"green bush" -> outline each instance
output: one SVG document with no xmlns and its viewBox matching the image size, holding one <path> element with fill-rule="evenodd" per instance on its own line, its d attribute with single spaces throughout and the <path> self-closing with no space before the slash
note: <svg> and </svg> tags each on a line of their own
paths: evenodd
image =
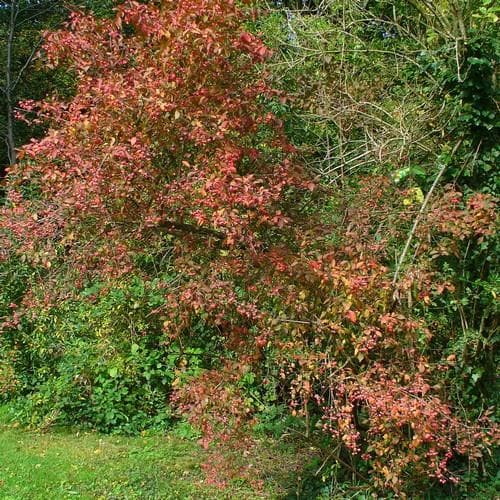
<svg viewBox="0 0 500 500">
<path fill-rule="evenodd" d="M 79 424 L 107 432 L 115 431 L 134 433 L 147 428 L 164 429 L 172 420 L 169 399 L 172 383 L 183 376 L 197 375 L 203 363 L 203 349 L 196 347 L 188 347 L 166 341 L 160 322 L 153 311 L 165 300 L 158 292 L 152 293 L 150 284 L 137 278 L 124 283 L 118 283 L 108 290 L 101 284 L 86 289 L 75 299 L 69 300 L 49 309 L 35 311 L 30 318 L 24 318 L 17 327 L 6 330 L 0 342 L 4 399 L 8 399 L 15 418 L 23 424 L 40 427 L 56 424 L 68 425 Z"/>
</svg>

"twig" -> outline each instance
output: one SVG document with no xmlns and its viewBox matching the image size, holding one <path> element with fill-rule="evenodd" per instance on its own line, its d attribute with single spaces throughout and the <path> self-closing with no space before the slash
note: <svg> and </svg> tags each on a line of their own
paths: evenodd
<svg viewBox="0 0 500 500">
<path fill-rule="evenodd" d="M 392 283 L 393 288 L 396 285 L 399 275 L 401 267 L 405 259 L 408 252 L 417 228 L 420 222 L 432 195 L 447 166 L 446 163 L 443 163 L 430 189 L 427 194 L 415 219 L 414 223 L 406 241 L 404 248 L 401 254 L 397 264 Z"/>
<path fill-rule="evenodd" d="M 276 318 L 276 320 L 280 322 L 287 323 L 303 324 L 312 325 L 313 323 L 312 321 L 306 320 L 298 320 L 283 318 Z"/>
<path fill-rule="evenodd" d="M 430 189 L 427 194 L 415 219 L 414 223 L 406 241 L 405 245 L 397 264 L 392 283 L 393 288 L 396 285 L 402 265 L 403 264 L 418 226 L 422 218 L 431 197 L 440 180 L 446 169 L 447 164 L 443 163 Z M 453 149 L 451 156 L 456 152 L 463 140 L 459 140 Z M 393 298 L 395 299 L 397 294 L 395 290 Z"/>
<path fill-rule="evenodd" d="M 158 226 L 155 229 L 168 232 L 172 230 L 177 230 L 183 232 L 193 233 L 208 236 L 212 236 L 219 239 L 223 239 L 226 238 L 226 234 L 220 231 L 215 230 L 208 228 L 192 225 L 194 224 L 189 224 L 166 220 L 164 221 Z"/>
</svg>

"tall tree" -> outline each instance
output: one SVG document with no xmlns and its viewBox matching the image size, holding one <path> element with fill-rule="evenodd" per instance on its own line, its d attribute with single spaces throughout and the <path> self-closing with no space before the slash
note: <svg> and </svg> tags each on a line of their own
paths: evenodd
<svg viewBox="0 0 500 500">
<path fill-rule="evenodd" d="M 71 81 L 59 79 L 57 72 L 50 72 L 44 65 L 36 66 L 36 56 L 42 44 L 45 33 L 58 27 L 69 14 L 68 2 L 64 0 L 8 0 L 0 2 L 0 57 L 3 69 L 0 73 L 0 132 L 1 136 L 0 153 L 0 178 L 3 177 L 6 166 L 16 163 L 16 148 L 28 141 L 31 137 L 39 135 L 41 129 L 29 125 L 16 119 L 16 107 L 19 101 L 26 99 L 42 99 L 56 87 L 65 92 Z M 98 16 L 106 16 L 112 13 L 114 5 L 119 2 L 112 0 L 75 0 L 70 3 L 76 7 L 90 10 Z"/>
<path fill-rule="evenodd" d="M 41 98 L 53 83 L 50 78 L 42 79 L 43 71 L 33 71 L 34 60 L 43 40 L 43 32 L 59 24 L 66 14 L 66 9 L 62 0 L 8 0 L 0 3 L 0 30 L 4 41 L 0 48 L 0 52 L 3 63 L 3 69 L 0 82 L 0 104 L 1 108 L 0 129 L 3 139 L 0 151 L 0 176 L 8 163 L 12 166 L 16 161 L 16 148 L 26 140 L 33 132 L 30 128 L 16 120 L 15 113 L 16 106 L 19 100 L 27 98 Z"/>
</svg>

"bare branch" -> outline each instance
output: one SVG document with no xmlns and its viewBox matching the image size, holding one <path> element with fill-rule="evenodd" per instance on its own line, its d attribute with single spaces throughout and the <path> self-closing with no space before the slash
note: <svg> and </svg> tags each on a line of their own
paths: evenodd
<svg viewBox="0 0 500 500">
<path fill-rule="evenodd" d="M 172 221 L 164 221 L 159 225 L 155 229 L 162 231 L 169 232 L 174 231 L 178 231 L 197 234 L 206 236 L 210 236 L 214 237 L 218 239 L 226 239 L 226 234 L 220 231 L 209 228 L 202 227 L 191 224 L 183 223 Z"/>
</svg>

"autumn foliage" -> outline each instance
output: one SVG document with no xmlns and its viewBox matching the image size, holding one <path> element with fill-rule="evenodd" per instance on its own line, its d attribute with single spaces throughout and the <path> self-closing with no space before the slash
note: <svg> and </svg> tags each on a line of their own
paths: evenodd
<svg viewBox="0 0 500 500">
<path fill-rule="evenodd" d="M 307 200 L 323 194 L 300 164 L 279 120 L 270 110 L 269 102 L 285 98 L 270 88 L 259 66 L 270 54 L 260 39 L 241 28 L 245 13 L 230 0 L 165 1 L 144 3 L 125 2 L 112 20 L 99 20 L 80 12 L 74 13 L 65 29 L 48 35 L 42 53 L 49 66 L 65 65 L 78 79 L 74 97 L 65 101 L 56 95 L 42 102 L 23 102 L 22 117 L 50 124 L 46 136 L 25 146 L 20 153 L 22 160 L 9 172 L 6 203 L 0 215 L 1 259 L 17 254 L 41 271 L 41 282 L 48 283 L 45 306 L 62 299 L 92 279 L 110 280 L 130 273 L 148 273 L 137 264 L 140 255 L 169 255 L 180 278 L 174 286 L 159 282 L 166 303 L 153 312 L 161 321 L 166 343 L 190 338 L 200 318 L 221 335 L 223 351 L 213 354 L 217 361 L 197 379 L 175 381 L 170 401 L 204 430 L 204 442 L 244 443 L 256 419 L 256 407 L 240 382 L 250 371 L 263 388 L 269 383 L 265 374 L 270 364 L 278 368 L 279 397 L 297 417 L 329 437 L 333 455 L 364 462 L 377 485 L 400 492 L 429 480 L 458 481 L 452 465 L 458 460 L 478 461 L 494 441 L 496 433 L 487 419 L 467 423 L 453 406 L 440 378 L 453 365 L 431 353 L 432 327 L 413 314 L 409 302 L 424 303 L 453 289 L 453 282 L 433 282 L 435 256 L 457 252 L 448 236 L 479 239 L 494 232 L 494 200 L 486 195 L 467 198 L 465 205 L 455 190 L 436 200 L 416 235 L 423 242 L 407 275 L 393 288 L 386 249 L 403 234 L 386 232 L 376 238 L 370 230 L 377 216 L 375 188 L 387 199 L 400 200 L 406 195 L 386 178 L 370 178 L 347 215 L 353 220 L 341 243 L 334 246 L 327 237 L 336 229 L 307 213 Z M 16 314 L 41 305 L 28 290 Z M 394 217 L 406 218 L 397 201 L 388 208 Z M 16 326 L 12 317 L 3 328 Z"/>
<path fill-rule="evenodd" d="M 51 128 L 46 137 L 25 147 L 22 152 L 25 161 L 14 174 L 19 184 L 34 180 L 40 187 L 40 197 L 35 201 L 21 199 L 18 189 L 9 190 L 9 198 L 15 207 L 10 221 L 12 233 L 26 246 L 43 239 L 48 245 L 44 259 L 47 265 L 54 259 L 55 244 L 64 244 L 68 258 L 79 262 L 82 271 L 99 268 L 103 272 L 125 272 L 130 269 L 130 251 L 137 249 L 138 242 L 148 241 L 148 246 L 167 232 L 219 240 L 229 247 L 244 246 L 255 251 L 260 246 L 258 231 L 286 225 L 288 220 L 279 208 L 285 189 L 303 184 L 303 179 L 288 157 L 290 149 L 282 134 L 279 121 L 271 114 L 264 113 L 261 101 L 272 94 L 263 81 L 255 78 L 254 65 L 265 58 L 268 51 L 254 36 L 239 29 L 241 17 L 232 2 L 183 2 L 180 6 L 165 1 L 161 6 L 131 3 L 121 7 L 114 21 L 99 21 L 80 13 L 74 13 L 67 30 L 49 35 L 44 47 L 49 65 L 66 65 L 78 78 L 77 95 L 69 102 L 62 102 L 56 97 L 41 103 L 24 102 L 24 110 L 37 112 L 38 120 L 49 121 Z M 79 243 L 83 240 L 90 243 L 84 251 Z"/>
</svg>

